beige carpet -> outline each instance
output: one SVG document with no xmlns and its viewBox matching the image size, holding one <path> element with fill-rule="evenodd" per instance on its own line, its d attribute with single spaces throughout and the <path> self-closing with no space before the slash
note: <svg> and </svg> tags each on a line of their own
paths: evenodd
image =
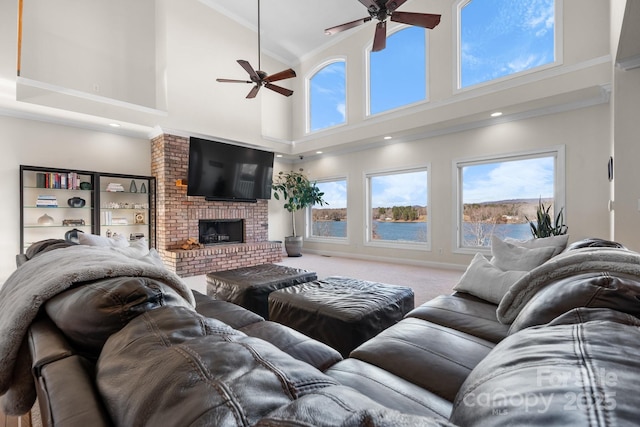
<svg viewBox="0 0 640 427">
<path fill-rule="evenodd" d="M 285 258 L 278 264 L 315 271 L 319 279 L 331 276 L 344 276 L 358 279 L 411 287 L 414 291 L 415 297 L 415 305 L 417 306 L 439 295 L 453 293 L 453 288 L 463 274 L 462 270 L 441 269 L 410 265 L 336 257 L 323 256 L 312 254 L 305 254 L 301 257 Z"/>
</svg>

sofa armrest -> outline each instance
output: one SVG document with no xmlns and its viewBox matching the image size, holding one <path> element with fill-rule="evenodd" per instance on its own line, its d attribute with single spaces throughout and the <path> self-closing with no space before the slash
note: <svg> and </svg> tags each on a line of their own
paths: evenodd
<svg viewBox="0 0 640 427">
<path fill-rule="evenodd" d="M 28 338 L 33 362 L 32 367 L 43 425 L 48 426 L 83 427 L 88 425 L 99 427 L 112 425 L 110 418 L 107 413 L 97 390 L 93 379 L 95 366 L 91 361 L 75 353 L 62 334 L 48 317 L 40 316 L 30 327 Z"/>
</svg>

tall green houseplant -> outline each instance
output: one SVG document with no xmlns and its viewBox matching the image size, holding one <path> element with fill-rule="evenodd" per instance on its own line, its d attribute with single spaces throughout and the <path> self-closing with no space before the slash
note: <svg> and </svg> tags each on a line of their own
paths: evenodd
<svg viewBox="0 0 640 427">
<path fill-rule="evenodd" d="M 297 172 L 292 171 L 288 172 L 280 171 L 273 183 L 274 197 L 277 200 L 285 200 L 284 208 L 291 213 L 293 235 L 285 238 L 285 247 L 289 256 L 301 256 L 302 237 L 297 235 L 295 224 L 295 212 L 310 206 L 317 205 L 321 206 L 327 203 L 323 199 L 324 193 L 320 191 L 315 182 L 311 182 L 301 171 Z"/>
<path fill-rule="evenodd" d="M 532 234 L 534 238 L 541 238 L 559 235 L 567 234 L 568 228 L 564 223 L 563 207 L 560 209 L 555 218 L 555 222 L 553 222 L 550 213 L 551 205 L 545 207 L 540 198 L 536 213 L 536 222 L 530 220 L 525 216 L 529 223 Z"/>
</svg>

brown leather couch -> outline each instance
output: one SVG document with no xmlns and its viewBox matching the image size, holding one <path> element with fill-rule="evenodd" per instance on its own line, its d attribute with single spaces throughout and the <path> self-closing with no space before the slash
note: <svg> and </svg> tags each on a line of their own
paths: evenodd
<svg viewBox="0 0 640 427">
<path fill-rule="evenodd" d="M 512 324 L 501 324 L 496 317 L 496 305 L 460 292 L 436 298 L 410 312 L 404 319 L 358 347 L 345 359 L 332 349 L 282 325 L 268 321 L 240 307 L 196 293 L 196 311 L 185 305 L 173 290 L 158 282 L 136 279 L 84 284 L 50 299 L 28 334 L 34 373 L 44 424 L 61 426 L 218 425 L 303 426 L 365 425 L 369 426 L 438 425 L 481 426 L 545 425 L 607 426 L 637 425 L 640 414 L 636 392 L 640 379 L 640 358 L 636 357 L 640 338 L 640 277 L 627 272 L 600 271 L 580 273 L 551 282 L 533 295 Z"/>
</svg>

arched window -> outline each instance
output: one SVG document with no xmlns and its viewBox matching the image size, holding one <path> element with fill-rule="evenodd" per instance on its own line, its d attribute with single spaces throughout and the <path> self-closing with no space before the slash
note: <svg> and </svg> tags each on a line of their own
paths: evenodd
<svg viewBox="0 0 640 427">
<path fill-rule="evenodd" d="M 459 38 L 459 87 L 463 88 L 536 68 L 556 61 L 556 5 L 554 0 L 467 0 L 460 2 L 458 22 Z"/>
<path fill-rule="evenodd" d="M 373 115 L 379 113 L 421 101 L 426 100 L 426 30 L 419 27 L 408 27 L 388 36 L 385 49 L 378 52 L 369 52 L 369 68 L 369 114 Z"/>
<path fill-rule="evenodd" d="M 312 75 L 309 79 L 309 96 L 308 100 L 309 108 L 309 131 L 315 131 L 346 123 L 346 62 L 343 60 L 336 60 L 324 66 Z"/>
</svg>

